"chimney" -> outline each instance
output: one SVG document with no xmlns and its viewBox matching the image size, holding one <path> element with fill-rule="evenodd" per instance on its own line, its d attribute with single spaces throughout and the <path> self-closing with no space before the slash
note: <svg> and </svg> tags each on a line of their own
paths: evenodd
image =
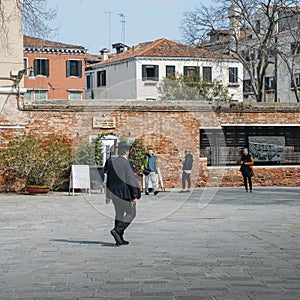
<svg viewBox="0 0 300 300">
<path fill-rule="evenodd" d="M 104 61 L 108 59 L 109 53 L 109 49 L 105 48 L 101 49 L 103 50 L 100 50 L 101 57 L 101 61 Z"/>
<path fill-rule="evenodd" d="M 229 28 L 231 32 L 232 35 L 238 38 L 240 37 L 241 18 L 241 9 L 237 6 L 233 4 L 233 5 L 230 6 L 228 10 L 228 16 L 230 23 Z"/>
<path fill-rule="evenodd" d="M 116 54 L 119 54 L 130 49 L 130 47 L 122 43 L 116 43 L 112 45 L 113 49 L 116 49 Z"/>
</svg>

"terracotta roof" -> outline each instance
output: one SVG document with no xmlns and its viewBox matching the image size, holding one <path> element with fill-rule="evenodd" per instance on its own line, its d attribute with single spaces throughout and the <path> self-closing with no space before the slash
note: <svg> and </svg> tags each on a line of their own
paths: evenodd
<svg viewBox="0 0 300 300">
<path fill-rule="evenodd" d="M 209 40 L 202 43 L 198 45 L 200 48 L 203 47 L 208 47 L 216 45 L 226 44 L 230 44 L 230 36 L 226 36 L 218 40 L 212 41 Z M 252 37 L 252 31 L 248 29 L 248 30 L 244 31 L 246 30 L 241 29 L 240 31 L 240 35 L 239 39 L 242 40 L 248 38 L 246 39 L 251 39 Z"/>
<path fill-rule="evenodd" d="M 140 43 L 121 53 L 117 54 L 110 55 L 108 59 L 102 62 L 93 65 L 89 65 L 89 67 L 107 64 L 119 61 L 127 60 L 132 58 L 139 57 L 154 57 L 177 58 L 181 57 L 186 58 L 191 58 L 224 59 L 234 59 L 233 56 L 224 55 L 217 52 L 213 52 L 193 46 L 189 46 L 182 44 L 164 38 L 151 42 L 144 42 Z"/>
<path fill-rule="evenodd" d="M 64 43 L 51 41 L 33 37 L 28 36 L 24 35 L 23 38 L 23 43 L 24 47 L 30 48 L 33 47 L 46 48 L 65 49 L 78 49 L 85 50 L 85 47 L 76 45 L 66 44 Z"/>
<path fill-rule="evenodd" d="M 101 61 L 101 55 L 94 54 L 88 53 L 87 52 L 84 56 L 85 60 L 87 65 L 97 63 Z"/>
</svg>

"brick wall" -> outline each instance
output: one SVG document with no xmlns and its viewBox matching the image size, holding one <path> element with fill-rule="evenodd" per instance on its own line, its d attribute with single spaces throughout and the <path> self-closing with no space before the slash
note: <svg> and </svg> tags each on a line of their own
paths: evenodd
<svg viewBox="0 0 300 300">
<path fill-rule="evenodd" d="M 216 185 L 227 186 L 240 186 L 242 182 L 238 167 L 222 168 L 215 168 L 207 167 L 206 159 L 199 156 L 199 129 L 204 126 L 214 127 L 224 124 L 299 124 L 300 114 L 300 105 L 293 105 L 282 107 L 263 104 L 247 107 L 246 105 L 226 106 L 216 108 L 192 102 L 187 103 L 153 102 L 134 102 L 110 101 L 103 102 L 95 100 L 88 102 L 52 101 L 38 103 L 25 107 L 25 111 L 19 111 L 11 104 L 16 100 L 12 100 L 10 107 L 5 107 L 0 117 L 0 123 L 24 123 L 26 128 L 17 130 L 1 129 L 0 140 L 1 144 L 23 131 L 41 133 L 63 133 L 73 141 L 74 148 L 83 143 L 87 143 L 90 135 L 97 135 L 103 133 L 113 133 L 123 138 L 129 139 L 142 138 L 147 145 L 153 147 L 158 157 L 158 161 L 164 181 L 166 187 L 181 187 L 181 165 L 180 161 L 186 148 L 190 148 L 194 156 L 194 164 L 192 176 L 194 186 Z M 275 185 L 300 186 L 299 167 L 281 167 L 271 168 L 257 167 L 255 171 L 254 185 Z M 102 118 L 113 117 L 116 121 L 116 129 L 99 129 L 92 126 L 94 117 Z M 15 110 L 15 118 L 11 119 L 11 110 Z"/>
</svg>

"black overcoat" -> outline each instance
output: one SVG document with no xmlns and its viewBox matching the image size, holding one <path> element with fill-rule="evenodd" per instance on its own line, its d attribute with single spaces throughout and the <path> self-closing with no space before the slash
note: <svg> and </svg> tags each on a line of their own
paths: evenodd
<svg viewBox="0 0 300 300">
<path fill-rule="evenodd" d="M 116 197 L 127 201 L 131 201 L 133 199 L 141 199 L 141 193 L 139 185 L 136 177 L 134 173 L 130 164 L 129 160 L 122 156 L 111 158 L 106 161 L 104 169 L 107 175 L 106 190 L 106 196 L 111 199 L 116 198 Z"/>
</svg>

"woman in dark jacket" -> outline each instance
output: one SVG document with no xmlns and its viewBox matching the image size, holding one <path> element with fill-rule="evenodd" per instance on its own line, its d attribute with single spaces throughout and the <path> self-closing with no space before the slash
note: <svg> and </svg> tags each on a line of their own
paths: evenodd
<svg viewBox="0 0 300 300">
<path fill-rule="evenodd" d="M 239 164 L 241 165 L 240 170 L 242 174 L 244 182 L 244 184 L 246 192 L 248 192 L 248 182 L 249 184 L 250 194 L 252 191 L 252 179 L 251 179 L 253 175 L 253 166 L 254 162 L 253 158 L 250 154 L 248 148 L 244 147 L 243 152 L 240 158 Z"/>
<path fill-rule="evenodd" d="M 137 199 L 140 199 L 141 193 L 137 179 L 134 174 L 132 168 L 128 159 L 130 147 L 123 142 L 120 142 L 118 146 L 118 157 L 110 158 L 107 160 L 104 168 L 107 175 L 106 192 L 106 203 L 109 204 L 111 199 L 115 208 L 115 227 L 110 231 L 115 240 L 117 246 L 130 244 L 122 238 L 125 230 L 130 224 L 136 216 L 136 205 Z"/>
</svg>

